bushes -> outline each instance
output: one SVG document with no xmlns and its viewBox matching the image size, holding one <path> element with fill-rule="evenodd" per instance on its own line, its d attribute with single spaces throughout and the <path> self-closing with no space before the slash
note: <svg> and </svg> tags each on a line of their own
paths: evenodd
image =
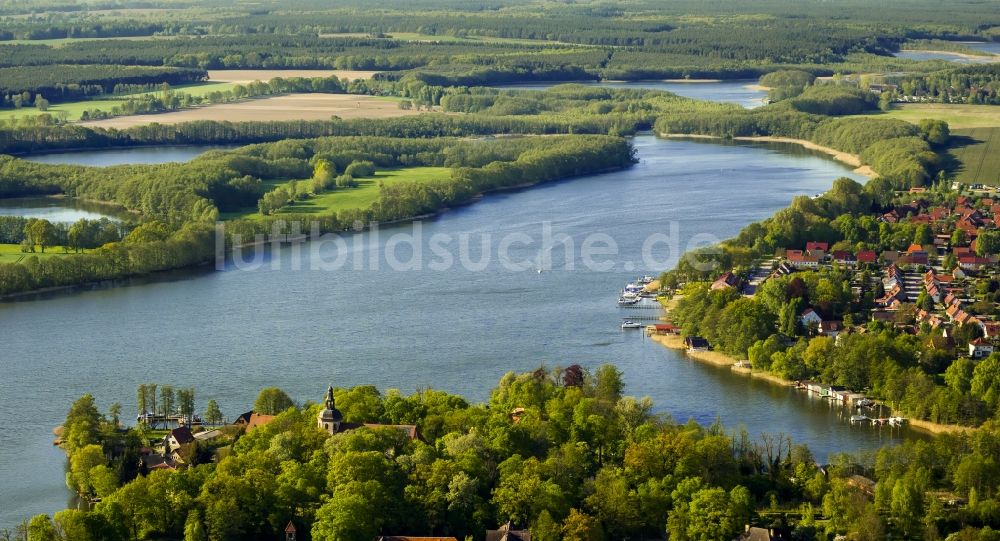
<svg viewBox="0 0 1000 541">
<path fill-rule="evenodd" d="M 375 172 L 375 165 L 370 161 L 365 160 L 363 161 L 356 161 L 349 164 L 344 170 L 344 174 L 353 178 L 362 178 L 374 176 Z"/>
<path fill-rule="evenodd" d="M 873 94 L 861 90 L 857 88 L 830 84 L 810 86 L 803 93 L 789 101 L 794 109 L 801 112 L 824 115 L 840 115 L 859 114 L 867 110 L 874 109 L 876 105 Z"/>
</svg>

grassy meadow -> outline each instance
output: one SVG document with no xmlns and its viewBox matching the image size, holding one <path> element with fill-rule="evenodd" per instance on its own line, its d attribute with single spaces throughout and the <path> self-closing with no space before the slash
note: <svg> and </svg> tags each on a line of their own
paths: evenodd
<svg viewBox="0 0 1000 541">
<path fill-rule="evenodd" d="M 302 201 L 297 201 L 282 208 L 277 214 L 331 214 L 341 210 L 370 207 L 378 198 L 379 194 L 378 182 L 409 181 L 418 181 L 429 182 L 450 178 L 451 170 L 445 167 L 411 167 L 377 171 L 374 177 L 356 179 L 359 185 L 353 188 L 340 188 L 314 196 Z M 256 209 L 247 209 L 242 212 L 223 214 L 223 219 L 234 219 L 238 218 L 255 219 L 262 217 Z M 287 186 L 291 181 L 267 183 L 269 190 L 283 185 Z"/>
<path fill-rule="evenodd" d="M 960 164 L 955 174 L 955 180 L 967 184 L 977 184 L 1000 185 L 1000 128 L 977 128 L 952 131 L 953 139 L 952 148 L 948 151 Z"/>
</svg>

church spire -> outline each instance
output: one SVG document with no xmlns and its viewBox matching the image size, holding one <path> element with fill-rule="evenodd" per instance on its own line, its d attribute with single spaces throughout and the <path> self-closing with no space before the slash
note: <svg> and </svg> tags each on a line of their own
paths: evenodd
<svg viewBox="0 0 1000 541">
<path fill-rule="evenodd" d="M 325 403 L 326 409 L 331 410 L 335 410 L 335 405 L 334 390 L 331 383 L 328 389 L 326 396 Z"/>
</svg>

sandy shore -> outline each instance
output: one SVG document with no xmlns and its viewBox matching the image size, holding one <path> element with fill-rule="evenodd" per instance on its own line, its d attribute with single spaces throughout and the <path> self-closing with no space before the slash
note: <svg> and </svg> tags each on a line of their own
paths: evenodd
<svg viewBox="0 0 1000 541">
<path fill-rule="evenodd" d="M 997 55 L 986 52 L 979 54 L 973 54 L 951 51 L 927 49 L 901 49 L 900 52 L 925 53 L 931 53 L 935 54 L 948 55 L 971 60 L 986 60 L 994 58 L 1000 55 Z"/>
<path fill-rule="evenodd" d="M 816 144 L 810 141 L 806 140 L 772 136 L 753 136 L 751 137 L 734 137 L 733 140 L 756 142 L 770 142 L 796 144 L 808 149 L 818 151 L 831 156 L 836 160 L 853 167 L 855 173 L 871 178 L 878 175 L 869 165 L 863 165 L 859 156 Z M 659 134 L 663 137 L 674 138 L 721 139 L 721 137 L 709 135 L 671 134 Z"/>
<path fill-rule="evenodd" d="M 123 128 L 154 123 L 173 124 L 200 120 L 233 121 L 329 120 L 333 115 L 344 119 L 359 118 L 387 118 L 420 114 L 420 111 L 399 109 L 397 101 L 362 95 L 310 93 L 286 95 L 246 100 L 237 102 L 211 105 L 158 114 L 133 115 L 80 123 L 85 126 L 96 127 Z"/>
<path fill-rule="evenodd" d="M 668 83 L 719 83 L 724 81 L 719 79 L 664 79 L 663 82 Z"/>
</svg>

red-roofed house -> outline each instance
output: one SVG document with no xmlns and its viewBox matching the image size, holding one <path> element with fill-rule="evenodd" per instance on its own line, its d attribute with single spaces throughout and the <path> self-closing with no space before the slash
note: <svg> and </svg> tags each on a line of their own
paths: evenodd
<svg viewBox="0 0 1000 541">
<path fill-rule="evenodd" d="M 798 250 L 786 250 L 786 259 L 793 267 L 808 267 L 813 268 L 818 267 L 822 256 L 820 256 Z"/>
<path fill-rule="evenodd" d="M 806 247 L 806 251 L 812 252 L 817 251 L 827 252 L 829 248 L 829 243 L 825 242 L 807 242 Z"/>
<path fill-rule="evenodd" d="M 839 250 L 832 253 L 833 260 L 838 263 L 844 265 L 852 266 L 857 264 L 858 260 L 853 254 L 847 251 Z"/>
<path fill-rule="evenodd" d="M 877 255 L 875 251 L 871 250 L 863 250 L 858 252 L 857 257 L 857 261 L 860 263 L 875 263 L 877 260 Z"/>
<path fill-rule="evenodd" d="M 740 278 L 731 272 L 727 272 L 719 277 L 711 286 L 711 290 L 717 290 L 734 289 L 738 288 L 741 284 Z"/>
</svg>

